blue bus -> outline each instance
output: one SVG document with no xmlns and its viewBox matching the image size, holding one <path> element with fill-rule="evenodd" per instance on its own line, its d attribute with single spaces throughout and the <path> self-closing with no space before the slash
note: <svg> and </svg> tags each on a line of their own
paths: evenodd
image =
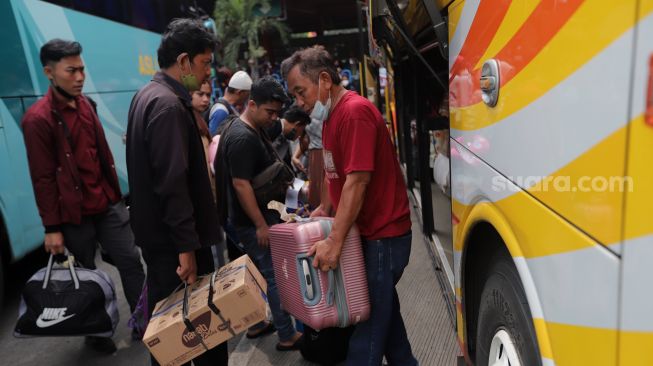
<svg viewBox="0 0 653 366">
<path fill-rule="evenodd" d="M 97 108 L 116 162 L 116 168 L 123 193 L 127 192 L 127 175 L 125 157 L 127 114 L 132 97 L 139 88 L 149 81 L 157 69 L 156 52 L 161 35 L 150 30 L 160 31 L 168 19 L 160 19 L 160 11 L 144 5 L 151 1 L 90 1 L 64 0 L 47 2 L 34 0 L 2 0 L 0 4 L 0 91 L 0 305 L 2 300 L 3 278 L 3 267 L 41 246 L 45 235 L 35 202 L 20 124 L 23 114 L 35 101 L 46 93 L 49 83 L 43 74 L 38 55 L 41 45 L 53 38 L 76 40 L 83 45 L 82 57 L 86 66 L 86 79 L 84 92 L 97 102 Z M 135 27 L 124 23 L 140 25 Z"/>
</svg>

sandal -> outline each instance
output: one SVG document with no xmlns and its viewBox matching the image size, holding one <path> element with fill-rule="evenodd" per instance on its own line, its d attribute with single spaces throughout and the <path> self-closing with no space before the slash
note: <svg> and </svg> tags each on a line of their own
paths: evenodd
<svg viewBox="0 0 653 366">
<path fill-rule="evenodd" d="M 301 335 L 292 345 L 282 345 L 281 343 L 277 343 L 276 346 L 276 350 L 282 352 L 289 351 L 300 350 L 301 347 L 303 343 L 303 337 L 305 336 Z"/>
<path fill-rule="evenodd" d="M 265 336 L 266 335 L 274 333 L 277 330 L 272 322 L 268 322 L 268 325 L 264 328 L 255 334 L 251 335 L 248 331 L 245 336 L 249 339 L 254 339 Z"/>
</svg>

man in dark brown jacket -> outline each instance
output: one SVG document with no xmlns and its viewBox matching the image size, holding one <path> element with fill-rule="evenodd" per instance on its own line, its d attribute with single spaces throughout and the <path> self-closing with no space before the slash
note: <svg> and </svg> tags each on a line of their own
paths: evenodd
<svg viewBox="0 0 653 366">
<path fill-rule="evenodd" d="M 136 94 L 129 109 L 127 140 L 127 162 L 131 199 L 132 227 L 148 268 L 148 309 L 151 314 L 157 302 L 167 297 L 182 281 L 193 283 L 199 275 L 214 272 L 214 264 L 210 247 L 220 240 L 217 213 L 210 184 L 204 148 L 195 120 L 190 92 L 196 91 L 209 76 L 212 57 L 216 42 L 213 36 L 205 30 L 201 24 L 191 19 L 178 19 L 171 22 L 164 33 L 158 52 L 158 60 L 161 70 L 154 75 L 153 79 Z M 225 341 L 194 359 L 193 363 L 198 366 L 208 365 L 219 366 L 228 364 L 227 345 Z M 156 360 L 152 359 L 152 364 L 157 365 Z"/>
<path fill-rule="evenodd" d="M 45 230 L 44 246 L 46 251 L 53 254 L 63 253 L 66 247 L 84 267 L 94 269 L 96 248 L 98 241 L 119 270 L 126 298 L 133 312 L 139 298 L 145 275 L 129 224 L 129 214 L 123 202 L 112 155 L 92 101 L 81 94 L 85 78 L 83 61 L 80 56 L 82 49 L 79 43 L 57 39 L 53 39 L 41 47 L 40 57 L 45 73 L 51 84 L 46 95 L 35 103 L 26 113 L 22 121 L 22 126 L 36 201 Z M 87 344 L 104 352 L 113 353 L 116 348 L 110 338 L 86 337 Z"/>
</svg>

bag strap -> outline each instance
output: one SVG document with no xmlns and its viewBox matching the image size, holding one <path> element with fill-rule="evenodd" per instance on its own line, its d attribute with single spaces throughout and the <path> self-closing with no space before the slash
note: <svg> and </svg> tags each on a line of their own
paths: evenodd
<svg viewBox="0 0 653 366">
<path fill-rule="evenodd" d="M 217 98 L 216 102 L 226 107 L 230 114 L 234 115 L 239 116 L 239 114 L 233 107 L 233 106 L 222 97 L 218 99 Z"/>
<path fill-rule="evenodd" d="M 99 116 L 97 113 L 97 104 L 93 99 L 86 95 L 83 95 L 92 107 L 95 114 L 98 120 L 98 123 L 94 120 L 92 122 L 95 134 L 95 144 L 98 151 L 98 157 L 100 162 L 100 166 L 105 179 L 110 180 L 113 175 L 110 174 L 111 170 L 108 162 L 105 158 L 103 146 L 101 146 L 99 139 L 99 130 L 97 124 L 99 123 Z M 71 149 L 71 151 L 74 155 L 75 144 L 73 143 L 71 131 L 61 115 L 56 109 L 52 109 L 52 113 L 57 121 L 62 126 L 64 133 L 64 135 Z M 77 185 L 81 185 L 78 179 L 79 173 L 77 171 L 77 176 L 73 176 Z"/>
<path fill-rule="evenodd" d="M 194 333 L 206 351 L 210 350 L 205 343 L 201 335 L 197 331 L 195 327 L 192 323 L 188 317 L 188 307 L 189 287 L 184 280 L 184 294 L 182 306 L 182 311 L 183 321 L 188 331 Z"/>
<path fill-rule="evenodd" d="M 69 153 L 74 154 L 74 146 L 69 128 L 59 113 L 59 112 L 52 108 L 52 113 L 57 121 L 60 126 L 61 124 L 64 134 L 64 136 L 67 142 L 71 152 Z M 72 174 L 75 185 L 79 186 L 80 184 L 79 172 L 76 164 L 71 164 L 74 170 L 74 174 Z M 59 142 L 59 139 L 55 138 L 55 141 Z"/>
<path fill-rule="evenodd" d="M 46 266 L 46 271 L 43 282 L 42 289 L 46 289 L 47 287 L 47 285 L 50 279 L 53 263 L 53 259 L 54 255 L 52 254 L 50 254 L 47 267 Z"/>
<path fill-rule="evenodd" d="M 259 131 L 256 130 L 248 124 L 241 120 L 241 121 L 248 129 L 257 134 L 259 138 L 263 143 L 266 149 L 273 154 L 275 160 L 283 164 L 286 169 L 294 176 L 295 175 L 293 171 L 280 157 L 272 145 L 270 141 L 269 137 L 263 128 Z"/>
<path fill-rule="evenodd" d="M 78 278 L 75 267 L 75 261 L 73 256 L 69 255 L 68 258 L 68 267 L 70 271 L 74 284 L 75 290 L 78 290 L 80 286 Z"/>
<path fill-rule="evenodd" d="M 63 119 L 60 113 L 56 109 L 52 109 L 52 112 L 58 122 L 62 125 L 64 132 L 65 137 L 69 144 L 72 150 L 74 150 L 74 145 L 71 133 L 69 128 L 67 124 Z M 96 147 L 99 151 L 101 148 L 99 142 L 99 138 L 98 133 L 99 135 L 97 124 L 93 120 L 93 127 L 94 125 Z M 99 121 L 99 116 L 97 113 L 97 103 L 91 98 L 85 95 L 84 96 L 91 105 L 96 116 Z M 101 162 L 103 160 L 103 156 L 99 154 Z"/>
<path fill-rule="evenodd" d="M 101 166 L 106 179 L 108 180 L 112 175 L 108 174 L 111 172 L 109 163 L 105 158 L 103 145 L 100 144 L 99 137 L 99 133 L 98 124 L 100 122 L 99 115 L 97 111 L 97 102 L 93 99 L 87 95 L 84 96 L 92 107 L 96 117 L 98 121 L 96 124 L 94 120 L 93 123 L 95 134 L 96 149 L 98 150 L 98 155 Z"/>
<path fill-rule="evenodd" d="M 71 274 L 71 277 L 73 281 L 75 290 L 78 290 L 80 286 L 78 277 L 75 268 L 75 261 L 74 256 L 70 255 L 70 254 L 66 248 L 65 253 L 68 259 L 68 267 Z M 46 289 L 51 277 L 51 274 L 54 263 L 54 255 L 50 254 L 47 267 L 46 266 L 46 271 L 43 282 L 42 289 Z"/>
<path fill-rule="evenodd" d="M 215 292 L 213 286 L 217 276 L 218 270 L 216 269 L 211 276 L 209 284 L 208 306 L 220 319 L 222 323 L 227 325 L 229 333 L 233 336 L 237 335 L 234 330 L 231 326 L 231 322 L 224 319 L 223 315 L 222 315 L 220 310 L 213 301 L 213 296 Z"/>
<path fill-rule="evenodd" d="M 294 172 L 291 167 L 288 166 L 285 161 L 281 159 L 276 150 L 272 144 L 265 130 L 261 130 L 260 133 L 261 139 L 266 147 L 267 150 L 271 151 L 275 158 L 275 160 L 283 164 L 285 168 L 286 169 L 290 172 L 293 177 L 295 176 Z"/>
</svg>

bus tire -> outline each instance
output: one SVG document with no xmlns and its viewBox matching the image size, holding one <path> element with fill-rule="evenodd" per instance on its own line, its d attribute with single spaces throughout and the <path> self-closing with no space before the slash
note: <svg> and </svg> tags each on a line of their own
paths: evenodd
<svg viewBox="0 0 653 366">
<path fill-rule="evenodd" d="M 532 366 L 541 365 L 540 353 L 529 307 L 518 273 L 511 257 L 501 256 L 493 261 L 488 272 L 489 276 L 483 288 L 479 309 L 476 343 L 476 365 L 481 366 L 493 365 L 498 361 L 505 361 L 501 364 L 516 366 Z"/>
</svg>

